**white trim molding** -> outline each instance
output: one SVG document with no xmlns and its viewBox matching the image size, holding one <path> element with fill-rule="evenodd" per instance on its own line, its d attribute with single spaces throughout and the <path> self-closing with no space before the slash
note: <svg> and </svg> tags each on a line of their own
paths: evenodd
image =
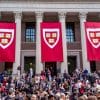
<svg viewBox="0 0 100 100">
<path fill-rule="evenodd" d="M 21 54 L 21 73 L 25 72 L 24 71 L 24 57 L 33 57 L 31 56 L 35 57 L 36 56 L 36 52 L 35 51 L 31 51 L 27 50 L 28 51 L 22 51 Z"/>
<path fill-rule="evenodd" d="M 73 51 L 68 51 L 67 55 L 68 53 L 68 56 L 76 56 L 76 60 L 77 66 L 75 67 L 80 68 L 81 67 L 80 62 L 80 52 L 75 51 L 71 52 Z"/>
<path fill-rule="evenodd" d="M 31 2 L 22 1 L 18 2 L 17 0 L 15 1 L 4 1 L 0 2 L 0 11 L 5 12 L 17 11 L 26 12 L 35 12 L 39 11 L 46 12 L 56 12 L 60 11 L 63 12 L 61 11 L 70 12 L 84 12 L 82 11 L 91 12 L 100 12 L 100 2 L 90 2 L 92 1 L 88 2 L 39 2 L 29 1 Z"/>
</svg>

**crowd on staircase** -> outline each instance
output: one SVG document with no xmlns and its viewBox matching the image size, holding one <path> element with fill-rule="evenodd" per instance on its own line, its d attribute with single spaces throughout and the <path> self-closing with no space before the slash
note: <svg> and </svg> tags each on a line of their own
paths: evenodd
<svg viewBox="0 0 100 100">
<path fill-rule="evenodd" d="M 14 79 L 13 76 L 5 75 L 5 73 L 1 73 L 0 76 L 0 100 L 100 100 L 100 72 L 88 73 L 88 71 L 87 70 L 83 70 L 77 69 L 70 75 L 65 71 L 63 74 L 59 73 L 58 72 L 56 76 L 52 74 L 52 72 L 48 69 L 46 70 L 41 72 L 41 74 L 38 74 L 32 75 L 32 73 L 25 73 L 21 74 L 20 78 L 15 77 Z"/>
</svg>

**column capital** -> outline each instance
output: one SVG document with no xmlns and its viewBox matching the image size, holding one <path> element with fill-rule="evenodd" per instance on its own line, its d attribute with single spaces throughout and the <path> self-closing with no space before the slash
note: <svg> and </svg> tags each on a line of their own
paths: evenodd
<svg viewBox="0 0 100 100">
<path fill-rule="evenodd" d="M 36 16 L 36 19 L 40 19 L 43 18 L 43 12 L 35 12 Z"/>
<path fill-rule="evenodd" d="M 21 19 L 22 17 L 22 12 L 16 12 L 18 11 L 14 12 L 15 18 L 16 19 L 17 18 Z"/>
<path fill-rule="evenodd" d="M 65 19 L 67 13 L 65 12 L 58 12 L 59 19 Z"/>
<path fill-rule="evenodd" d="M 82 19 L 86 19 L 87 15 L 88 12 L 80 12 L 79 14 L 79 18 Z"/>
</svg>

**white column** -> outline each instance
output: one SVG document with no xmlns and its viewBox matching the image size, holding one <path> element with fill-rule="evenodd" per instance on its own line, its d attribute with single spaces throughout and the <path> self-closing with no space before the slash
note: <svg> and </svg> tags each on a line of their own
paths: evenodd
<svg viewBox="0 0 100 100">
<path fill-rule="evenodd" d="M 40 35 L 41 34 L 40 31 L 40 23 L 42 22 L 43 14 L 42 12 L 36 12 L 36 74 L 40 74 L 43 69 L 43 65 L 41 61 L 41 48 Z"/>
<path fill-rule="evenodd" d="M 15 16 L 16 30 L 16 39 L 15 52 L 15 62 L 13 64 L 13 74 L 16 75 L 17 73 L 17 67 L 20 66 L 20 62 L 21 50 L 20 52 L 21 48 L 21 15 L 23 15 L 19 12 L 14 12 Z"/>
<path fill-rule="evenodd" d="M 66 13 L 62 12 L 60 12 L 59 15 L 59 21 L 61 22 L 62 30 L 62 37 L 63 51 L 63 62 L 61 64 L 61 73 L 65 73 L 64 72 L 65 69 L 67 73 L 68 72 L 68 68 L 67 59 L 67 47 L 66 34 L 66 24 L 65 23 Z"/>
<path fill-rule="evenodd" d="M 84 22 L 86 22 L 86 17 L 87 13 L 85 12 L 83 12 L 79 14 L 80 22 L 81 34 L 81 38 L 82 50 L 82 54 L 83 66 L 83 70 L 85 69 L 89 70 L 87 71 L 90 72 L 90 63 L 87 59 L 87 53 L 86 46 L 86 42 L 85 31 Z"/>
</svg>

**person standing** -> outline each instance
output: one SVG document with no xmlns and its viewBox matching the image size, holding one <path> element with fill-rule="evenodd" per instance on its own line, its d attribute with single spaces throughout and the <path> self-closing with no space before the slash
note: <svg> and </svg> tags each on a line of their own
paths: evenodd
<svg viewBox="0 0 100 100">
<path fill-rule="evenodd" d="M 30 78 L 32 78 L 33 74 L 33 70 L 31 66 L 30 68 Z"/>
</svg>

